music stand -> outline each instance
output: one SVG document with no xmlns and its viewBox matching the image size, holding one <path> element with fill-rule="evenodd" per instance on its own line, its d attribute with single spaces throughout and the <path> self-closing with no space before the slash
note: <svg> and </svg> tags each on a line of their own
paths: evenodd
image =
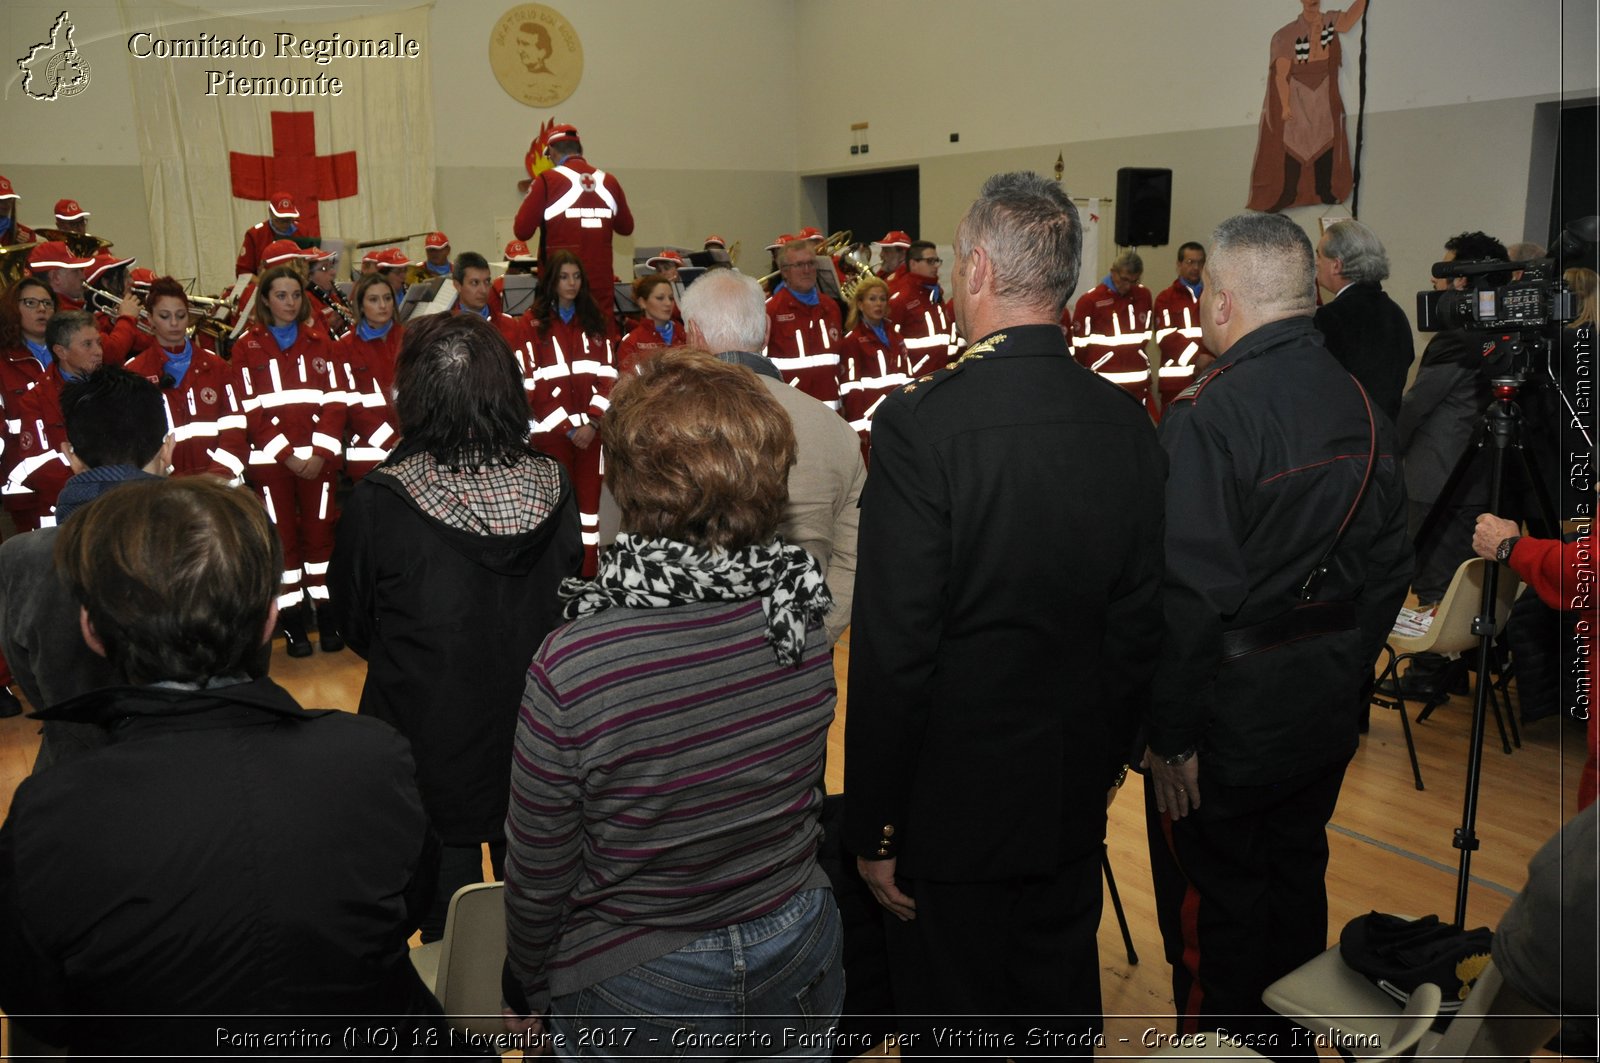
<svg viewBox="0 0 1600 1063">
<path fill-rule="evenodd" d="M 519 316 L 532 307 L 537 290 L 538 278 L 533 274 L 508 274 L 502 277 L 502 302 L 503 312 L 512 316 Z"/>
<path fill-rule="evenodd" d="M 406 290 L 400 310 L 400 321 L 407 322 L 414 316 L 424 316 L 449 307 L 450 303 L 454 301 L 455 289 L 453 282 L 447 277 L 435 277 L 412 284 Z M 443 307 L 432 306 L 442 288 L 448 284 L 450 300 Z"/>
</svg>

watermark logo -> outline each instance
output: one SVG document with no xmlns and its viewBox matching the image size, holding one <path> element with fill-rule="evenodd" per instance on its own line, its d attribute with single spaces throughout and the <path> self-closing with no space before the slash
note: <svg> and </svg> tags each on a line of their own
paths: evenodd
<svg viewBox="0 0 1600 1063">
<path fill-rule="evenodd" d="M 79 94 L 89 85 L 91 72 L 90 66 L 74 43 L 75 28 L 67 11 L 63 11 L 52 24 L 48 41 L 30 47 L 26 55 L 16 61 L 23 74 L 22 87 L 27 96 L 35 100 L 51 101 Z"/>
</svg>

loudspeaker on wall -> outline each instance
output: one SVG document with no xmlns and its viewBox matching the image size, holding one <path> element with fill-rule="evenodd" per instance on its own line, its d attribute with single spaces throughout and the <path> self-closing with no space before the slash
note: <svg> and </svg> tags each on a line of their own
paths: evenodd
<svg viewBox="0 0 1600 1063">
<path fill-rule="evenodd" d="M 1117 171 L 1117 206 L 1114 238 L 1118 246 L 1154 246 L 1167 244 L 1169 239 L 1170 208 L 1172 181 L 1172 169 L 1123 167 Z"/>
</svg>

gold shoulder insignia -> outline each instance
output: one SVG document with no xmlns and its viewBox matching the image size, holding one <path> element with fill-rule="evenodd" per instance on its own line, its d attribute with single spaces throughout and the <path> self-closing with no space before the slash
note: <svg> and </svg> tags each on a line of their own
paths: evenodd
<svg viewBox="0 0 1600 1063">
<path fill-rule="evenodd" d="M 998 333 L 983 341 L 969 347 L 957 361 L 954 365 L 959 365 L 969 360 L 981 360 L 984 354 L 993 352 L 997 346 L 1004 343 L 1007 338 L 1006 333 Z"/>
<path fill-rule="evenodd" d="M 902 388 L 904 393 L 910 393 L 916 390 L 918 381 L 906 385 Z"/>
<path fill-rule="evenodd" d="M 1491 958 L 1488 954 L 1478 953 L 1464 957 L 1456 964 L 1455 971 L 1456 976 L 1463 983 L 1459 993 L 1460 999 L 1465 999 L 1475 983 L 1487 967 Z"/>
</svg>

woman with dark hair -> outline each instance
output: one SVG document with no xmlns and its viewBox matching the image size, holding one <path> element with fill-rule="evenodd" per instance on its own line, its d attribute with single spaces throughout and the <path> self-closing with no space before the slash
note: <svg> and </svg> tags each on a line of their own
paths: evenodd
<svg viewBox="0 0 1600 1063">
<path fill-rule="evenodd" d="M 170 276 L 152 281 L 145 299 L 153 343 L 126 364 L 128 371 L 145 377 L 162 389 L 170 424 L 177 439 L 172 462 L 174 476 L 206 474 L 232 481 L 242 481 L 249 455 L 245 416 L 235 393 L 232 369 L 215 352 L 206 336 L 191 331 L 188 298 L 182 286 Z"/>
<path fill-rule="evenodd" d="M 887 318 L 890 295 L 888 283 L 870 275 L 855 288 L 845 326 L 845 337 L 840 346 L 841 363 L 840 412 L 860 436 L 863 459 L 869 463 L 872 414 L 885 395 L 908 382 L 910 377 L 906 347 L 897 326 Z"/>
<path fill-rule="evenodd" d="M 413 323 L 401 343 L 393 389 L 401 441 L 385 462 L 358 483 L 339 526 L 331 571 L 333 604 L 348 642 L 369 663 L 359 711 L 388 721 L 411 740 L 424 804 L 445 846 L 433 908 L 421 925 L 425 942 L 441 937 L 448 901 L 458 887 L 482 880 L 482 845 L 487 841 L 496 874 L 502 865 L 513 734 L 528 663 L 544 637 L 559 623 L 558 583 L 577 570 L 580 554 L 577 511 L 560 464 L 529 449 L 523 380 L 515 359 L 497 330 L 476 315 L 437 314 Z"/>
<path fill-rule="evenodd" d="M 347 422 L 349 437 L 345 452 L 346 470 L 352 481 L 358 482 L 389 454 L 396 440 L 392 399 L 396 360 L 405 328 L 398 320 L 393 288 L 378 273 L 369 273 L 356 282 L 350 301 L 357 314 L 356 325 L 336 342 L 334 350 L 349 399 Z"/>
<path fill-rule="evenodd" d="M 684 325 L 674 320 L 676 305 L 672 283 L 664 274 L 654 273 L 638 278 L 632 286 L 634 300 L 643 310 L 643 320 L 621 340 L 617 356 L 617 370 L 620 375 L 633 368 L 639 359 L 671 347 L 686 345 Z"/>
<path fill-rule="evenodd" d="M 532 401 L 535 446 L 559 460 L 569 470 L 581 518 L 584 553 L 583 574 L 593 575 L 599 542 L 598 516 L 602 471 L 598 427 L 609 403 L 608 396 L 617 374 L 608 327 L 592 296 L 580 259 L 570 251 L 559 250 L 548 257 L 536 302 L 528 314 L 537 334 L 535 346 L 536 381 Z"/>
<path fill-rule="evenodd" d="M 594 582 L 568 581 L 562 589 L 568 623 L 544 642 L 528 672 L 516 737 L 506 870 L 508 1027 L 532 1032 L 548 1024 L 570 1044 L 615 1045 L 601 1034 L 625 1014 L 640 1046 L 665 1045 L 690 1015 L 702 1045 L 792 1044 L 796 1035 L 813 1047 L 807 1058 L 829 1059 L 825 1036 L 839 1015 L 844 989 L 839 914 L 818 859 L 823 759 L 836 699 L 829 640 L 820 624 L 832 601 L 816 559 L 777 536 L 797 445 L 789 417 L 752 372 L 693 349 L 661 352 L 621 379 L 603 429 L 623 532 L 606 551 Z M 760 1053 L 731 1048 L 696 1058 L 746 1058 Z"/>
<path fill-rule="evenodd" d="M 280 626 L 291 658 L 311 655 L 308 627 L 315 618 L 324 651 L 342 650 L 344 643 L 329 617 L 315 615 L 315 606 L 326 601 L 326 575 L 337 515 L 334 494 L 346 406 L 332 369 L 332 343 L 322 325 L 311 315 L 300 270 L 291 264 L 267 268 L 260 276 L 251 324 L 231 349 L 236 394 L 245 412 L 249 450 L 246 480 L 262 499 L 284 545 L 285 564 L 279 602 Z"/>
</svg>

